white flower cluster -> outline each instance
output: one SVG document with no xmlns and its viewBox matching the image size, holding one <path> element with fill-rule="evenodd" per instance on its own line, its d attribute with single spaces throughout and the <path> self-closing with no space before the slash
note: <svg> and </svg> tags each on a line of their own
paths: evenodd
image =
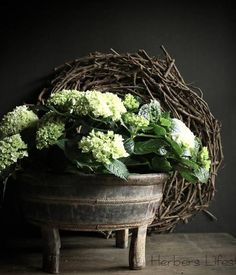
<svg viewBox="0 0 236 275">
<path fill-rule="evenodd" d="M 4 137 L 19 133 L 26 128 L 29 127 L 34 124 L 38 121 L 38 118 L 36 114 L 32 111 L 25 105 L 24 105 L 16 107 L 13 111 L 7 113 L 3 118 L 0 124 L 0 135 Z"/>
<path fill-rule="evenodd" d="M 121 99 L 117 95 L 108 92 L 104 93 L 94 90 L 90 91 L 82 92 L 75 90 L 62 90 L 62 91 L 52 94 L 47 103 L 48 105 L 52 105 L 59 108 L 59 110 L 65 111 L 72 112 L 77 115 L 91 115 L 95 117 L 109 118 L 113 121 L 117 121 L 121 119 L 121 115 L 127 111 Z"/>
<path fill-rule="evenodd" d="M 9 137 L 6 137 L 1 140 L 0 141 L 0 174 L 6 169 L 12 165 L 12 164 L 16 163 L 18 159 L 22 159 L 23 157 L 28 156 L 27 147 L 27 146 L 21 138 L 20 134 L 16 134 Z"/>
<path fill-rule="evenodd" d="M 65 112 L 69 111 L 73 111 L 74 106 L 80 101 L 80 98 L 84 96 L 84 92 L 81 92 L 77 90 L 68 90 L 64 89 L 64 90 L 59 91 L 51 94 L 48 100 L 47 101 L 47 105 L 51 105 L 57 108 L 58 108 L 59 111 Z"/>
<path fill-rule="evenodd" d="M 175 118 L 173 119 L 172 120 L 172 125 L 170 134 L 173 140 L 178 143 L 178 144 L 183 146 L 187 149 L 191 151 L 192 150 L 195 148 L 195 136 L 192 132 L 181 120 Z"/>
<path fill-rule="evenodd" d="M 65 125 L 63 120 L 51 111 L 51 112 L 48 113 L 42 118 L 40 126 L 36 133 L 36 145 L 37 149 L 41 150 L 41 149 L 50 147 L 50 146 L 55 144 L 58 140 L 64 133 L 65 129 Z"/>
<path fill-rule="evenodd" d="M 110 116 L 113 121 L 117 121 L 121 119 L 121 116 L 122 114 L 127 112 L 127 111 L 122 101 L 117 95 L 112 93 L 106 92 L 107 93 L 103 93 L 103 97 L 108 107 L 110 113 L 109 118 Z M 96 106 L 92 107 L 95 108 L 95 107 Z"/>
<path fill-rule="evenodd" d="M 93 129 L 87 137 L 83 137 L 79 143 L 79 148 L 83 150 L 81 151 L 84 153 L 92 153 L 93 156 L 96 161 L 101 163 L 108 164 L 110 163 L 112 159 L 117 159 L 122 157 L 126 157 L 129 155 L 126 151 L 124 147 L 123 140 L 122 136 L 118 134 L 114 134 L 114 132 L 109 130 L 106 134 L 100 131 L 94 131 Z"/>
<path fill-rule="evenodd" d="M 98 91 L 88 91 L 85 93 L 85 97 L 87 100 L 88 107 L 89 113 L 91 113 L 96 117 L 101 117 L 105 118 L 113 116 L 112 115 L 112 113 L 107 103 L 106 96 L 105 98 L 104 94 Z"/>
</svg>

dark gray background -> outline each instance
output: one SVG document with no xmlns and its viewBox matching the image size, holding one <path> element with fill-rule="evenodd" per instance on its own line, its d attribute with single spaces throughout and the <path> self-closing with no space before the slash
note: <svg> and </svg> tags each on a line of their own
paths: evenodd
<svg viewBox="0 0 236 275">
<path fill-rule="evenodd" d="M 15 106 L 35 99 L 42 86 L 45 85 L 45 79 L 52 69 L 68 60 L 86 55 L 92 51 L 101 51 L 108 52 L 111 47 L 120 52 L 134 52 L 141 48 L 145 49 L 149 54 L 157 56 L 161 54 L 160 45 L 164 44 L 174 58 L 185 80 L 193 83 L 201 88 L 213 114 L 221 121 L 223 126 L 222 131 L 225 160 L 220 170 L 217 179 L 217 192 L 215 198 L 210 207 L 210 211 L 219 218 L 217 222 L 212 222 L 202 214 L 198 214 L 188 225 L 178 225 L 176 232 L 228 232 L 235 235 L 236 231 L 235 214 L 236 188 L 233 167 L 235 159 L 235 149 L 233 141 L 236 134 L 235 127 L 235 36 L 235 9 L 231 1 L 170 1 L 164 4 L 160 1 L 129 1 L 88 1 L 84 4 L 67 0 L 62 4 L 57 1 L 31 1 L 35 5 L 20 1 L 17 5 L 10 1 L 1 1 L 0 7 L 1 11 L 0 22 L 1 41 L 0 74 L 0 116 Z M 7 202 L 8 207 L 2 214 L 1 228 L 6 232 L 34 232 L 34 228 L 24 225 L 12 203 L 14 195 Z"/>
</svg>

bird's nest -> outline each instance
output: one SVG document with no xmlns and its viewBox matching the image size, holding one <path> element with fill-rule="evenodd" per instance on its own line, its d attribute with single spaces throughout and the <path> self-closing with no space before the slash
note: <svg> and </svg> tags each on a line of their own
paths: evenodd
<svg viewBox="0 0 236 275">
<path fill-rule="evenodd" d="M 55 71 L 49 85 L 43 90 L 39 96 L 39 101 L 42 102 L 47 98 L 49 94 L 65 89 L 89 90 L 93 89 L 112 92 L 120 95 L 128 92 L 140 96 L 145 102 L 152 98 L 159 100 L 164 110 L 170 111 L 172 116 L 183 120 L 191 129 L 208 147 L 212 163 L 211 168 L 211 175 L 207 184 L 191 184 L 183 180 L 178 174 L 174 174 L 164 186 L 164 196 L 160 207 L 156 215 L 156 217 L 150 229 L 159 232 L 172 231 L 180 221 L 187 222 L 190 217 L 199 211 L 203 211 L 213 217 L 207 210 L 210 202 L 213 199 L 215 191 L 215 180 L 217 172 L 223 158 L 220 131 L 220 124 L 213 116 L 207 104 L 203 99 L 202 93 L 200 89 L 187 84 L 182 77 L 175 64 L 175 60 L 171 58 L 163 46 L 162 49 L 164 53 L 162 58 L 151 57 L 143 50 L 130 54 L 119 54 L 113 50 L 107 54 L 96 52 L 82 58 L 67 63 L 55 69 Z"/>
</svg>

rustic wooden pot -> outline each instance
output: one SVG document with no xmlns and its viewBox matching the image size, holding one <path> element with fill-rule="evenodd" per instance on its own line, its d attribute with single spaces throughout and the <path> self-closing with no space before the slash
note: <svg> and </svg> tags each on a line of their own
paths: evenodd
<svg viewBox="0 0 236 275">
<path fill-rule="evenodd" d="M 145 266 L 145 243 L 147 226 L 151 224 L 153 220 L 158 206 L 162 198 L 162 187 L 168 176 L 162 173 L 154 174 L 143 174 L 131 175 L 127 181 L 108 175 L 52 173 L 34 173 L 21 175 L 20 195 L 23 212 L 28 221 L 41 227 L 44 244 L 43 261 L 43 267 L 44 271 L 52 273 L 59 273 L 59 267 L 60 241 L 59 229 L 86 231 L 106 231 L 112 230 L 116 231 L 116 246 L 124 248 L 128 247 L 128 230 L 132 228 L 132 233 L 129 256 L 129 263 L 130 269 L 140 269 Z"/>
</svg>

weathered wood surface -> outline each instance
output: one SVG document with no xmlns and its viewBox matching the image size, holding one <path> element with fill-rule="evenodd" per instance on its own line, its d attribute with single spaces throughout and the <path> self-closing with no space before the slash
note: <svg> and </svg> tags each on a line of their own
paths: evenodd
<svg viewBox="0 0 236 275">
<path fill-rule="evenodd" d="M 157 209 L 160 204 L 162 197 L 162 187 L 169 175 L 161 173 L 150 174 L 132 175 L 126 181 L 114 176 L 106 175 L 82 174 L 65 174 L 39 173 L 37 174 L 22 175 L 21 184 L 19 184 L 19 190 L 21 201 L 22 211 L 26 219 L 31 222 L 40 226 L 46 224 L 51 227 L 69 230 L 86 230 L 90 231 L 99 230 L 114 230 L 132 228 L 145 224 L 151 224 L 154 218 Z"/>
<path fill-rule="evenodd" d="M 115 249 L 115 239 L 108 239 L 93 237 L 77 236 L 74 232 L 72 237 L 62 237 L 61 263 L 60 269 L 62 275 L 71 275 L 75 274 L 82 275 L 101 275 L 105 274 L 126 275 L 173 275 L 177 274 L 190 275 L 236 275 L 236 263 L 230 264 L 229 260 L 234 260 L 236 256 L 236 239 L 228 234 L 224 233 L 206 234 L 167 234 L 147 236 L 146 247 L 146 268 L 142 270 L 134 270 L 130 271 L 128 265 L 129 249 Z M 7 242 L 7 250 L 0 247 L 1 252 L 0 263 L 0 274 L 3 275 L 46 275 L 41 270 L 41 239 L 12 239 Z M 183 264 L 179 264 L 174 265 L 174 255 L 177 260 L 181 260 Z M 221 260 L 218 264 L 213 262 L 221 255 Z M 189 261 L 195 261 L 199 260 L 201 264 L 195 265 Z M 208 263 L 206 263 L 206 256 L 208 256 Z M 160 260 L 157 259 L 160 255 Z"/>
<path fill-rule="evenodd" d="M 162 198 L 162 189 L 164 182 L 169 178 L 167 174 L 161 173 L 130 175 L 126 181 L 110 175 L 78 174 L 70 174 L 35 173 L 23 175 L 19 186 L 21 204 L 26 220 L 42 227 L 43 242 L 44 246 L 43 257 L 43 270 L 50 273 L 59 273 L 60 241 L 59 229 L 91 231 L 121 230 L 117 233 L 116 246 L 124 248 L 128 246 L 128 228 L 135 228 L 133 231 L 129 257 L 129 265 L 131 269 L 140 269 L 145 266 L 145 244 L 147 225 L 151 224 Z"/>
<path fill-rule="evenodd" d="M 146 241 L 147 225 L 142 225 L 144 226 L 141 226 L 132 230 L 132 234 L 131 239 L 129 254 L 129 265 L 130 269 L 137 270 L 144 268 L 146 264 L 145 251 Z"/>
<path fill-rule="evenodd" d="M 116 241 L 116 247 L 119 248 L 128 248 L 129 234 L 129 229 L 125 229 L 123 230 L 118 230 L 115 232 L 116 236 L 115 235 Z"/>
<path fill-rule="evenodd" d="M 43 263 L 42 268 L 45 272 L 52 273 L 56 274 L 59 273 L 59 269 L 60 253 L 61 243 L 60 239 L 59 230 L 55 228 L 43 227 L 41 229 L 42 234 L 43 246 Z"/>
</svg>

